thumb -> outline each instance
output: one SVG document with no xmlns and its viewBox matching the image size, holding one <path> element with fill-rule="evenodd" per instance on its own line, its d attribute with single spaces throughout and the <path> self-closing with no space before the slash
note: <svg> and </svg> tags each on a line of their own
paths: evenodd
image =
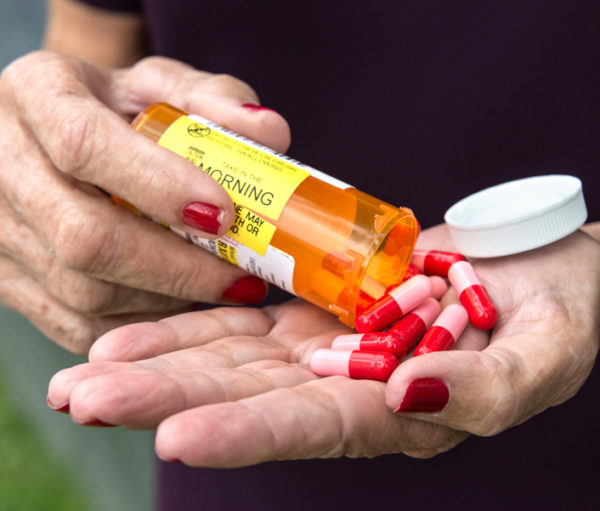
<svg viewBox="0 0 600 511">
<path fill-rule="evenodd" d="M 285 119 L 273 110 L 259 106 L 258 96 L 248 84 L 227 74 L 214 74 L 201 71 L 178 61 L 162 57 L 149 57 L 141 61 L 132 68 L 115 72 L 113 78 L 116 89 L 122 91 L 115 95 L 117 106 L 123 113 L 135 114 L 154 102 L 166 102 L 188 112 L 201 115 L 229 129 L 282 153 L 288 150 L 291 140 L 290 129 Z"/>
<path fill-rule="evenodd" d="M 481 435 L 490 435 L 498 432 L 514 420 L 516 400 L 514 386 L 508 383 L 514 378 L 509 377 L 510 370 L 499 360 L 483 352 L 456 350 L 453 351 L 435 352 L 410 359 L 401 364 L 391 377 L 386 386 L 386 403 L 395 413 Z"/>
<path fill-rule="evenodd" d="M 574 343 L 563 337 L 530 332 L 493 341 L 484 351 L 457 350 L 431 353 L 408 360 L 399 366 L 388 381 L 386 389 L 386 402 L 390 409 L 399 414 L 484 436 L 493 435 L 525 421 L 549 407 L 562 403 L 574 395 L 586 379 L 591 369 L 590 358 L 583 351 L 577 355 Z"/>
</svg>

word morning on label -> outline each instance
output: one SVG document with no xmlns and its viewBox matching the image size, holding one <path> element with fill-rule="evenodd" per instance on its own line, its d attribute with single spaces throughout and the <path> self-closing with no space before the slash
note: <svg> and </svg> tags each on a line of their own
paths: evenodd
<svg viewBox="0 0 600 511">
<path fill-rule="evenodd" d="M 203 163 L 199 163 L 198 167 L 218 182 L 225 188 L 240 195 L 259 202 L 264 205 L 271 205 L 274 197 L 273 193 L 269 192 L 250 183 L 242 181 L 237 177 L 218 169 L 214 169 L 210 166 L 204 168 Z"/>
</svg>

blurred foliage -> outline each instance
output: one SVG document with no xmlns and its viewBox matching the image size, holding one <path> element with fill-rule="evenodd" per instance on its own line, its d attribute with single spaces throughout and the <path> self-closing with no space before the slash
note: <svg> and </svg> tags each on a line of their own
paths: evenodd
<svg viewBox="0 0 600 511">
<path fill-rule="evenodd" d="M 54 456 L 45 448 L 34 426 L 17 408 L 11 397 L 10 389 L 0 373 L 0 511 L 90 511 L 94 508 L 86 497 L 82 485 L 75 475 L 63 461 Z"/>
</svg>

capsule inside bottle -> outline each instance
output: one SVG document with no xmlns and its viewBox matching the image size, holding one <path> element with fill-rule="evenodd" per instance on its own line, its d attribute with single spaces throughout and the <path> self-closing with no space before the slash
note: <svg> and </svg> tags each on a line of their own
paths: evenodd
<svg viewBox="0 0 600 511">
<path fill-rule="evenodd" d="M 308 301 L 337 315 L 342 322 L 353 327 L 357 305 L 380 298 L 389 286 L 401 281 L 410 261 L 418 232 L 418 222 L 408 208 L 397 208 L 351 187 L 344 188 L 310 174 L 296 187 L 277 218 L 267 216 L 259 211 L 250 210 L 275 226 L 270 245 L 293 259 L 292 289 L 287 290 Z M 185 112 L 166 104 L 159 103 L 150 106 L 134 120 L 133 125 L 139 132 L 158 142 L 164 134 Z M 197 165 L 199 139 L 190 139 L 190 147 L 195 150 L 180 154 Z"/>
</svg>

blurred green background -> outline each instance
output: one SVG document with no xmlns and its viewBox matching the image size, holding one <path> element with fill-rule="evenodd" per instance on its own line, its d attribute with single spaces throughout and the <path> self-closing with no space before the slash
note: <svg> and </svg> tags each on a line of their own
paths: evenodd
<svg viewBox="0 0 600 511">
<path fill-rule="evenodd" d="M 68 511 L 72 510 L 91 511 L 148 511 L 153 508 L 154 478 L 153 436 L 151 432 L 132 432 L 117 428 L 87 428 L 73 424 L 68 416 L 50 410 L 45 402 L 49 378 L 58 370 L 86 360 L 65 352 L 46 339 L 22 317 L 0 306 L 0 511 Z M 39 47 L 45 13 L 45 0 L 1 0 L 0 5 L 0 69 L 21 55 Z"/>
</svg>

